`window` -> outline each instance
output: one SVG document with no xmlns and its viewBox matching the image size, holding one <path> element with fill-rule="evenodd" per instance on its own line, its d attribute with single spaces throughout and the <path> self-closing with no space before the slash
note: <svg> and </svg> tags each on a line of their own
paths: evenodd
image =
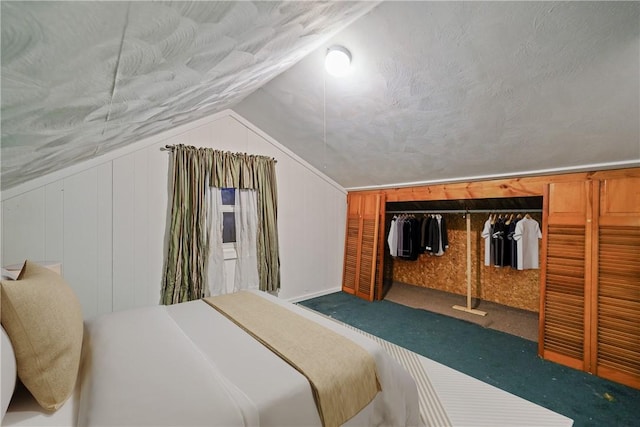
<svg viewBox="0 0 640 427">
<path fill-rule="evenodd" d="M 223 243 L 227 247 L 233 247 L 236 241 L 235 210 L 235 188 L 223 188 L 221 191 L 222 204 L 223 220 Z"/>
</svg>

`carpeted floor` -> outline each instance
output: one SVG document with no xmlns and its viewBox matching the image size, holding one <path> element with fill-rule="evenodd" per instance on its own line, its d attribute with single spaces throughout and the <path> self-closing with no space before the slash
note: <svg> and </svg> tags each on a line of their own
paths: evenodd
<svg viewBox="0 0 640 427">
<path fill-rule="evenodd" d="M 301 302 L 302 305 L 337 319 L 492 385 L 573 419 L 575 426 L 636 426 L 640 417 L 640 391 L 541 359 L 537 355 L 537 343 L 525 339 L 465 321 L 420 309 L 416 309 L 388 301 L 368 302 L 343 292 L 339 292 Z"/>
<path fill-rule="evenodd" d="M 538 313 L 515 308 L 487 301 L 472 299 L 471 307 L 486 312 L 486 317 L 454 309 L 454 305 L 466 307 L 466 297 L 442 291 L 398 282 L 394 282 L 385 296 L 386 300 L 411 307 L 418 308 L 468 321 L 484 327 L 494 329 L 524 338 L 531 341 L 538 342 L 538 327 L 539 317 Z"/>
</svg>

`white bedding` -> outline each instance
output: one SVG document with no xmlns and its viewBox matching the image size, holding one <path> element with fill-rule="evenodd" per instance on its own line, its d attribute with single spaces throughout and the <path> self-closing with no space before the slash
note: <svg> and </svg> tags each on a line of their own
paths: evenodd
<svg viewBox="0 0 640 427">
<path fill-rule="evenodd" d="M 87 324 L 86 351 L 78 404 L 77 425 L 84 426 L 108 425 L 202 425 L 321 426 L 320 420 L 307 379 L 203 301 L 194 301 L 170 306 L 157 306 L 109 314 Z M 352 339 L 371 353 L 375 360 L 382 390 L 370 404 L 345 425 L 419 425 L 418 390 L 411 376 L 375 342 L 360 334 L 304 309 L 282 301 L 265 293 L 257 293 Z M 2 425 L 14 425 L 9 412 Z"/>
</svg>

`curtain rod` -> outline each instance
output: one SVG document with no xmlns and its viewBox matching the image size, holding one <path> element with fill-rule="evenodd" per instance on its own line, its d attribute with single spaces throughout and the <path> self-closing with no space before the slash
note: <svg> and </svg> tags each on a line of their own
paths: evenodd
<svg viewBox="0 0 640 427">
<path fill-rule="evenodd" d="M 162 147 L 160 147 L 160 151 L 168 151 L 173 152 L 175 145 L 166 145 Z M 277 159 L 275 157 L 271 157 L 272 160 L 276 163 L 277 163 Z M 266 157 L 268 158 L 270 156 L 252 155 L 255 156 Z M 240 154 L 248 154 L 246 153 L 237 153 Z M 199 147 L 195 147 L 193 148 L 197 148 Z"/>
<path fill-rule="evenodd" d="M 415 210 L 393 211 L 386 211 L 387 214 L 410 214 L 414 213 L 435 214 L 451 213 L 453 214 L 457 213 L 461 214 L 470 213 L 541 213 L 543 209 L 470 209 L 468 210 Z"/>
</svg>

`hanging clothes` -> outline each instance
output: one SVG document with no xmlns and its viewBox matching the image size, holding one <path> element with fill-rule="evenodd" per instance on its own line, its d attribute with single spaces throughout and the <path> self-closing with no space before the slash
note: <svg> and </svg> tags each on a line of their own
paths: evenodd
<svg viewBox="0 0 640 427">
<path fill-rule="evenodd" d="M 428 218 L 427 216 L 423 216 L 417 219 L 417 231 L 418 235 L 417 240 L 418 250 L 418 254 L 422 254 L 426 252 L 426 248 L 425 229 L 427 224 Z"/>
<path fill-rule="evenodd" d="M 440 233 L 439 246 L 439 250 L 434 254 L 437 256 L 443 255 L 446 250 L 449 246 L 448 238 L 448 234 L 446 226 L 446 221 L 444 217 L 440 215 L 436 215 L 436 219 L 438 222 Z"/>
<path fill-rule="evenodd" d="M 398 217 L 394 217 L 391 222 L 389 232 L 387 239 L 391 255 L 395 257 L 406 259 L 416 260 L 418 256 L 420 233 L 420 228 L 416 219 L 405 215 L 401 215 Z"/>
<path fill-rule="evenodd" d="M 492 235 L 494 259 L 494 266 L 500 267 L 510 265 L 510 251 L 508 251 L 506 247 L 508 228 L 504 218 L 500 217 L 494 222 Z"/>
<path fill-rule="evenodd" d="M 419 257 L 420 253 L 423 253 L 424 251 L 421 252 L 420 244 L 421 240 L 421 226 L 422 220 L 417 218 L 412 217 L 410 222 L 411 226 L 411 242 L 412 242 L 411 246 L 410 259 L 416 261 Z"/>
<path fill-rule="evenodd" d="M 517 244 L 517 266 L 518 270 L 531 269 L 539 269 L 538 240 L 542 238 L 542 234 L 538 222 L 532 218 L 527 214 L 524 218 L 517 223 L 513 237 Z"/>
<path fill-rule="evenodd" d="M 507 235 L 508 243 L 508 248 L 509 246 L 511 256 L 510 263 L 511 268 L 517 269 L 518 265 L 517 248 L 517 243 L 514 239 L 513 235 L 514 236 L 517 223 L 522 219 L 517 217 L 510 221 Z"/>
<path fill-rule="evenodd" d="M 411 258 L 412 252 L 412 223 L 411 218 L 404 218 L 402 224 L 402 245 L 398 249 L 399 251 L 398 256 L 405 258 Z"/>
<path fill-rule="evenodd" d="M 401 249 L 403 246 L 403 234 L 404 220 L 404 216 L 399 216 L 396 222 L 396 236 L 397 234 L 396 243 L 397 246 L 396 251 L 396 256 L 401 256 Z"/>
<path fill-rule="evenodd" d="M 430 215 L 419 218 L 409 215 L 403 214 L 392 218 L 389 228 L 389 232 L 387 236 L 387 242 L 391 256 L 414 261 L 418 259 L 420 254 L 425 252 L 431 255 L 442 256 L 449 246 L 448 235 L 445 218 L 441 214 L 434 215 Z"/>
<path fill-rule="evenodd" d="M 481 237 L 485 240 L 484 263 L 485 266 L 489 266 L 493 264 L 493 259 L 492 238 L 493 230 L 492 217 L 490 214 L 488 218 L 485 222 L 481 233 Z"/>
<path fill-rule="evenodd" d="M 427 215 L 425 215 L 422 219 L 420 226 L 421 226 L 421 232 L 420 249 L 421 253 L 425 253 L 426 251 L 426 239 L 428 227 L 429 218 L 431 218 Z"/>
<path fill-rule="evenodd" d="M 428 235 L 426 249 L 431 255 L 442 256 L 448 247 L 449 245 L 445 218 L 439 214 L 434 215 L 429 223 L 428 230 L 429 230 Z"/>
<path fill-rule="evenodd" d="M 429 250 L 429 245 L 431 221 L 433 220 L 433 215 L 425 215 L 421 228 L 421 244 L 423 253 L 427 253 Z"/>
<path fill-rule="evenodd" d="M 387 241 L 389 248 L 391 256 L 396 257 L 397 255 L 397 246 L 398 248 L 397 239 L 397 229 L 396 222 L 398 217 L 394 216 L 391 221 L 388 234 Z"/>
<path fill-rule="evenodd" d="M 419 254 L 419 246 L 421 237 L 420 233 L 421 229 L 419 221 L 413 216 L 403 218 L 402 223 L 402 245 L 398 247 L 398 257 L 409 260 L 417 261 Z"/>
<path fill-rule="evenodd" d="M 436 246 L 439 241 L 439 228 L 436 220 L 435 219 L 434 215 L 431 215 L 430 218 L 427 231 L 425 248 L 428 253 L 432 254 L 438 250 Z"/>
</svg>

